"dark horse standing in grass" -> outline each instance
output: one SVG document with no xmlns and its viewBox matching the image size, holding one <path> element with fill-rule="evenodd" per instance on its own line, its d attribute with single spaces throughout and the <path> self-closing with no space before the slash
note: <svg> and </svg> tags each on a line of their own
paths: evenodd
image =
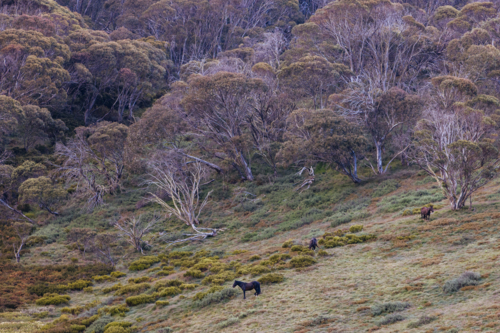
<svg viewBox="0 0 500 333">
<path fill-rule="evenodd" d="M 433 205 L 428 206 L 430 207 L 425 207 L 421 208 L 421 216 L 425 221 L 426 219 L 429 220 L 430 218 L 431 212 L 435 212 L 434 211 Z"/>
<path fill-rule="evenodd" d="M 259 295 L 261 292 L 260 283 L 256 281 L 253 281 L 249 283 L 238 281 L 235 280 L 234 285 L 233 283 L 233 288 L 237 286 L 239 286 L 243 291 L 244 295 L 244 299 L 246 299 L 245 292 L 251 290 L 255 289 L 255 296 Z"/>
</svg>

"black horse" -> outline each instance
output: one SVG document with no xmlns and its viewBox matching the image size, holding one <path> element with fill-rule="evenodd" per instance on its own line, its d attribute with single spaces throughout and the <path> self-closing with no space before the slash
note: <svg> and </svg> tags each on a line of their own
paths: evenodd
<svg viewBox="0 0 500 333">
<path fill-rule="evenodd" d="M 256 291 L 254 295 L 256 296 L 260 294 L 261 294 L 260 282 L 254 281 L 247 283 L 240 281 L 236 281 L 236 279 L 233 285 L 233 288 L 237 286 L 239 286 L 242 290 L 244 294 L 244 299 L 246 299 L 246 297 L 245 292 L 251 290 L 255 289 L 255 291 Z"/>
</svg>

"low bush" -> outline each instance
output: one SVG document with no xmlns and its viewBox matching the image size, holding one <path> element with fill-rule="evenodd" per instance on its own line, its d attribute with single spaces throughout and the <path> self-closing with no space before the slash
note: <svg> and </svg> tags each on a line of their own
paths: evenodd
<svg viewBox="0 0 500 333">
<path fill-rule="evenodd" d="M 126 311 L 127 312 L 131 310 L 124 304 L 122 304 L 118 305 L 109 307 L 105 307 L 99 310 L 101 312 L 103 312 L 112 315 L 117 315 L 124 316 Z"/>
<path fill-rule="evenodd" d="M 160 262 L 159 258 L 155 256 L 145 256 L 141 258 L 132 262 L 129 266 L 129 270 L 133 271 L 137 271 L 144 270 L 151 267 L 154 264 Z"/>
<path fill-rule="evenodd" d="M 83 325 L 74 324 L 70 326 L 70 329 L 71 333 L 82 332 L 87 328 L 85 327 L 87 326 Z"/>
<path fill-rule="evenodd" d="M 112 326 L 104 331 L 104 333 L 130 333 L 130 330 L 127 329 L 120 326 Z"/>
<path fill-rule="evenodd" d="M 193 254 L 193 252 L 187 251 L 172 251 L 174 252 L 170 252 L 168 256 L 169 259 L 179 259 L 192 256 Z"/>
<path fill-rule="evenodd" d="M 239 322 L 239 318 L 237 317 L 230 317 L 230 318 L 217 324 L 217 327 L 220 329 L 222 329 L 233 325 Z"/>
<path fill-rule="evenodd" d="M 290 248 L 293 244 L 293 240 L 290 239 L 286 241 L 282 244 L 282 248 Z"/>
<path fill-rule="evenodd" d="M 363 230 L 363 226 L 361 225 L 354 225 L 349 228 L 349 232 L 354 233 L 361 232 Z"/>
<path fill-rule="evenodd" d="M 71 300 L 70 296 L 66 295 L 49 294 L 45 294 L 47 295 L 41 298 L 36 301 L 36 305 L 44 306 L 51 305 L 55 305 L 66 304 Z"/>
<path fill-rule="evenodd" d="M 202 270 L 192 268 L 188 270 L 184 273 L 185 278 L 186 277 L 198 278 L 202 278 L 206 275 L 200 271 Z"/>
<path fill-rule="evenodd" d="M 142 292 L 150 288 L 152 286 L 148 283 L 141 283 L 137 284 L 129 284 L 122 287 L 115 292 L 115 296 L 119 296 L 132 293 L 137 293 Z"/>
<path fill-rule="evenodd" d="M 402 314 L 389 314 L 381 320 L 378 323 L 379 326 L 384 325 L 389 325 L 397 322 L 402 321 L 406 318 L 401 315 Z"/>
<path fill-rule="evenodd" d="M 120 283 L 118 283 L 110 287 L 103 288 L 102 291 L 102 292 L 106 294 L 107 293 L 109 293 L 113 291 L 116 291 L 122 288 L 124 286 Z"/>
<path fill-rule="evenodd" d="M 193 284 L 182 284 L 178 287 L 182 290 L 193 290 L 199 285 Z"/>
<path fill-rule="evenodd" d="M 93 276 L 92 279 L 96 282 L 98 283 L 103 282 L 110 281 L 114 281 L 117 279 L 109 275 L 102 275 L 100 276 Z"/>
<path fill-rule="evenodd" d="M 413 328 L 417 328 L 421 326 L 426 325 L 437 319 L 436 317 L 432 316 L 422 316 L 415 322 L 408 324 L 407 328 L 411 329 Z"/>
<path fill-rule="evenodd" d="M 302 245 L 294 245 L 291 247 L 291 251 L 296 252 L 300 252 L 306 251 L 310 250 L 306 247 Z"/>
<path fill-rule="evenodd" d="M 111 272 L 110 275 L 111 277 L 118 278 L 125 276 L 126 276 L 126 274 L 122 272 L 118 271 L 113 271 L 115 272 Z"/>
<path fill-rule="evenodd" d="M 324 250 L 320 250 L 317 255 L 319 256 L 326 257 L 324 256 L 329 256 L 329 253 L 328 252 Z"/>
<path fill-rule="evenodd" d="M 126 304 L 129 306 L 134 306 L 142 304 L 151 303 L 155 302 L 156 299 L 157 298 L 152 295 L 140 294 L 142 295 L 132 296 L 126 298 Z"/>
<path fill-rule="evenodd" d="M 113 318 L 112 317 L 107 315 L 103 315 L 97 319 L 87 328 L 87 332 L 104 333 L 105 329 L 105 328 L 109 323 L 113 322 Z"/>
<path fill-rule="evenodd" d="M 221 284 L 227 281 L 229 281 L 235 279 L 236 277 L 235 273 L 231 271 L 224 271 L 222 272 L 214 275 L 210 275 L 204 278 L 201 282 L 203 285 L 214 284 Z"/>
<path fill-rule="evenodd" d="M 261 265 L 256 265 L 249 268 L 249 272 L 253 275 L 258 275 L 266 273 L 270 273 L 271 271 L 268 267 Z"/>
<path fill-rule="evenodd" d="M 204 292 L 200 292 L 196 294 L 193 298 L 194 301 L 203 299 L 203 298 L 209 294 L 217 292 L 223 290 L 224 288 L 220 286 L 212 286 L 211 288 Z"/>
<path fill-rule="evenodd" d="M 395 302 L 390 302 L 379 304 L 377 304 L 371 307 L 371 312 L 373 316 L 376 316 L 381 315 L 385 313 L 390 313 L 400 311 L 402 311 L 410 307 L 410 304 L 407 302 L 401 302 L 397 301 Z"/>
<path fill-rule="evenodd" d="M 204 307 L 210 305 L 210 304 L 219 303 L 231 298 L 239 293 L 238 292 L 238 291 L 232 288 L 227 288 L 222 290 L 207 294 L 200 300 L 195 301 L 194 304 L 195 307 Z"/>
<path fill-rule="evenodd" d="M 155 304 L 158 306 L 166 306 L 170 304 L 169 301 L 163 301 L 159 300 L 158 302 L 157 300 Z"/>
<path fill-rule="evenodd" d="M 262 259 L 261 258 L 261 256 L 257 255 L 252 255 L 249 259 L 250 261 L 254 261 Z"/>
<path fill-rule="evenodd" d="M 132 323 L 128 322 L 112 322 L 108 324 L 104 327 L 105 333 L 109 328 L 113 327 L 117 327 L 128 328 L 132 326 Z"/>
<path fill-rule="evenodd" d="M 457 291 L 464 287 L 469 286 L 475 286 L 480 284 L 481 274 L 474 272 L 466 272 L 457 278 L 447 281 L 443 287 L 443 291 L 446 293 L 452 293 Z"/>
<path fill-rule="evenodd" d="M 150 278 L 146 276 L 142 276 L 144 277 L 132 278 L 128 280 L 128 283 L 132 283 L 136 284 L 148 281 L 150 280 Z"/>
<path fill-rule="evenodd" d="M 291 259 L 291 256 L 288 254 L 272 254 L 274 255 L 270 256 L 268 260 L 269 260 L 272 265 L 276 265 L 277 263 L 284 262 L 289 259 Z"/>
<path fill-rule="evenodd" d="M 160 289 L 160 293 L 159 295 L 160 297 L 164 297 L 171 296 L 172 297 L 181 293 L 182 293 L 182 290 L 178 287 L 173 286 L 171 287 L 167 287 Z"/>
<path fill-rule="evenodd" d="M 173 279 L 171 280 L 165 280 L 156 282 L 154 289 L 157 291 L 161 289 L 161 288 L 170 287 L 178 287 L 184 284 L 185 283 L 177 279 Z"/>
<path fill-rule="evenodd" d="M 316 260 L 309 256 L 306 256 L 300 255 L 291 259 L 290 263 L 291 267 L 295 268 L 299 268 L 306 267 L 313 265 L 318 262 Z"/>
<path fill-rule="evenodd" d="M 74 315 L 77 315 L 83 312 L 84 312 L 85 309 L 84 308 L 80 306 L 76 306 L 76 307 L 69 308 L 71 307 L 65 307 L 61 309 L 62 314 L 63 313 L 66 313 Z"/>
<path fill-rule="evenodd" d="M 38 296 L 42 296 L 49 293 L 62 293 L 68 291 L 68 289 L 67 285 L 57 285 L 39 284 L 35 284 L 37 285 L 29 286 L 27 289 L 30 294 L 35 294 Z"/>
<path fill-rule="evenodd" d="M 258 280 L 261 284 L 265 284 L 280 283 L 284 281 L 284 276 L 280 274 L 274 273 L 269 273 L 271 274 L 266 274 L 264 275 L 260 278 Z"/>
</svg>

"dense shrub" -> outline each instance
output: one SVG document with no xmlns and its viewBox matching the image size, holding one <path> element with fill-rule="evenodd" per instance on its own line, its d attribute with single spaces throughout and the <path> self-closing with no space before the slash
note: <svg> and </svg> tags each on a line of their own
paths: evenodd
<svg viewBox="0 0 500 333">
<path fill-rule="evenodd" d="M 260 278 L 258 280 L 261 284 L 265 284 L 280 283 L 284 281 L 284 276 L 280 274 L 274 273 L 269 273 L 271 274 L 266 274 L 264 275 Z"/>
<path fill-rule="evenodd" d="M 268 267 L 261 265 L 257 265 L 250 267 L 249 270 L 250 273 L 255 276 L 255 275 L 259 275 L 264 273 L 268 273 L 271 271 Z"/>
<path fill-rule="evenodd" d="M 222 290 L 207 294 L 200 300 L 195 301 L 194 304 L 195 307 L 204 307 L 210 305 L 210 304 L 219 303 L 231 298 L 239 293 L 238 292 L 238 291 L 232 288 L 227 288 Z"/>
<path fill-rule="evenodd" d="M 110 287 L 103 288 L 102 291 L 102 292 L 106 294 L 107 293 L 121 289 L 124 286 L 120 283 L 118 283 Z"/>
<path fill-rule="evenodd" d="M 249 259 L 250 261 L 254 261 L 262 259 L 261 258 L 261 256 L 257 255 L 252 255 Z"/>
<path fill-rule="evenodd" d="M 141 258 L 132 262 L 129 266 L 129 270 L 134 271 L 138 271 L 146 269 L 150 267 L 154 264 L 160 262 L 159 258 L 155 256 L 145 256 Z"/>
<path fill-rule="evenodd" d="M 324 256 L 329 256 L 329 253 L 328 252 L 324 250 L 320 250 L 317 255 L 319 256 L 326 257 Z"/>
<path fill-rule="evenodd" d="M 133 278 L 129 279 L 128 282 L 129 283 L 134 283 L 136 284 L 148 281 L 150 280 L 150 278 L 146 276 L 142 276 L 144 277 Z"/>
<path fill-rule="evenodd" d="M 205 275 L 198 269 L 194 269 L 192 268 L 188 270 L 184 273 L 185 278 L 186 277 L 199 278 L 203 278 Z"/>
<path fill-rule="evenodd" d="M 281 262 L 285 262 L 286 260 L 291 259 L 291 256 L 288 254 L 273 254 L 275 255 L 271 255 L 268 260 L 270 261 L 270 263 L 274 265 Z"/>
<path fill-rule="evenodd" d="M 46 294 L 53 293 L 62 293 L 68 291 L 68 289 L 67 285 L 57 285 L 39 284 L 35 284 L 37 285 L 30 286 L 26 289 L 30 294 L 34 294 L 38 296 L 42 296 Z"/>
<path fill-rule="evenodd" d="M 354 225 L 349 228 L 349 232 L 354 233 L 361 232 L 363 230 L 363 226 L 361 225 Z"/>
<path fill-rule="evenodd" d="M 105 331 L 111 327 L 119 327 L 128 328 L 132 326 L 132 323 L 128 322 L 112 322 L 108 324 L 107 324 L 104 329 Z"/>
<path fill-rule="evenodd" d="M 296 252 L 300 252 L 310 250 L 306 247 L 301 245 L 294 245 L 291 247 L 291 251 Z"/>
<path fill-rule="evenodd" d="M 41 305 L 41 306 L 66 304 L 71 300 L 70 296 L 66 295 L 48 294 L 47 295 L 41 298 L 36 301 L 36 305 Z"/>
<path fill-rule="evenodd" d="M 78 332 L 82 332 L 87 328 L 85 327 L 87 326 L 83 325 L 74 324 L 70 326 L 70 331 L 73 333 L 74 331 L 74 333 Z"/>
<path fill-rule="evenodd" d="M 479 273 L 473 272 L 464 272 L 460 277 L 447 281 L 443 287 L 443 291 L 446 293 L 450 293 L 455 292 L 466 286 L 475 286 L 479 284 L 480 282 L 481 276 Z"/>
<path fill-rule="evenodd" d="M 157 300 L 155 304 L 158 306 L 166 306 L 170 304 L 169 301 L 163 301 L 159 300 L 158 302 Z"/>
<path fill-rule="evenodd" d="M 193 254 L 193 252 L 187 251 L 172 251 L 174 252 L 170 252 L 168 256 L 169 259 L 179 259 L 192 256 Z"/>
<path fill-rule="evenodd" d="M 117 315 L 124 316 L 125 312 L 131 311 L 130 310 L 125 304 L 121 304 L 119 305 L 109 307 L 105 307 L 100 310 L 101 311 L 108 314 L 113 315 Z"/>
<path fill-rule="evenodd" d="M 77 315 L 81 313 L 85 310 L 84 308 L 80 306 L 76 306 L 76 307 L 69 308 L 71 307 L 65 307 L 61 309 L 62 314 L 63 313 L 66 313 L 74 315 Z"/>
<path fill-rule="evenodd" d="M 293 268 L 298 268 L 310 266 L 318 262 L 310 256 L 306 256 L 300 255 L 301 256 L 297 256 L 291 259 L 290 264 Z"/>
<path fill-rule="evenodd" d="M 99 318 L 92 323 L 86 330 L 86 332 L 104 333 L 105 328 L 107 324 L 113 322 L 113 318 L 110 316 L 104 315 Z"/>
<path fill-rule="evenodd" d="M 92 282 L 90 281 L 82 280 L 78 280 L 74 282 L 68 284 L 68 289 L 73 290 L 82 290 L 87 287 L 92 285 Z"/>
<path fill-rule="evenodd" d="M 182 291 L 179 287 L 171 286 L 173 287 L 167 287 L 160 289 L 160 293 L 159 296 L 161 297 L 174 296 L 179 294 L 183 292 Z"/>
<path fill-rule="evenodd" d="M 286 241 L 282 244 L 282 248 L 290 248 L 293 244 L 293 240 L 290 239 Z"/>
<path fill-rule="evenodd" d="M 178 287 L 185 283 L 177 279 L 173 279 L 171 280 L 165 280 L 156 282 L 155 286 L 154 287 L 157 291 L 161 289 L 161 288 L 170 287 Z"/>
<path fill-rule="evenodd" d="M 151 303 L 155 302 L 156 299 L 157 298 L 152 295 L 140 294 L 142 295 L 132 296 L 126 298 L 126 304 L 129 306 L 134 306 L 147 303 Z"/>
<path fill-rule="evenodd" d="M 112 326 L 104 331 L 104 333 L 129 333 L 131 332 L 127 329 L 120 326 Z"/>
<path fill-rule="evenodd" d="M 138 284 L 129 284 L 122 287 L 115 292 L 115 296 L 119 296 L 131 293 L 136 293 L 141 292 L 151 287 L 152 286 L 148 283 L 142 283 Z"/>
<path fill-rule="evenodd" d="M 227 281 L 233 280 L 236 276 L 234 272 L 230 271 L 224 271 L 222 272 L 214 275 L 210 275 L 204 278 L 201 283 L 204 285 L 213 284 L 221 284 Z"/>
<path fill-rule="evenodd" d="M 220 291 L 224 289 L 222 286 L 213 286 L 204 292 L 200 292 L 196 294 L 193 298 L 194 301 L 203 299 L 203 298 L 209 294 L 214 293 Z"/>
<path fill-rule="evenodd" d="M 193 284 L 183 284 L 178 287 L 182 290 L 193 290 L 199 285 Z"/>
<path fill-rule="evenodd" d="M 411 306 L 408 302 L 401 302 L 397 301 L 395 302 L 390 302 L 379 304 L 377 304 L 371 307 L 371 312 L 373 316 L 377 316 L 386 313 L 390 313 L 398 311 L 402 311 Z"/>
<path fill-rule="evenodd" d="M 101 283 L 99 282 L 114 281 L 117 279 L 109 275 L 103 275 L 101 276 L 93 276 L 92 279 L 96 282 Z"/>
<path fill-rule="evenodd" d="M 126 274 L 122 272 L 118 271 L 113 271 L 115 272 L 111 272 L 110 275 L 111 277 L 118 278 L 125 276 L 126 276 Z"/>
<path fill-rule="evenodd" d="M 378 323 L 379 327 L 381 325 L 389 325 L 397 322 L 402 321 L 406 318 L 401 315 L 402 314 L 389 314 L 381 320 Z"/>
</svg>

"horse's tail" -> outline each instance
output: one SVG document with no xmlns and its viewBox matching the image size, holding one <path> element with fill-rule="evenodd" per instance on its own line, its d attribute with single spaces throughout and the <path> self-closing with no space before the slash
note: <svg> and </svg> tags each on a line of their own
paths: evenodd
<svg viewBox="0 0 500 333">
<path fill-rule="evenodd" d="M 261 294 L 261 292 L 260 283 L 256 281 L 253 281 L 254 288 L 256 291 L 257 295 Z"/>
</svg>

